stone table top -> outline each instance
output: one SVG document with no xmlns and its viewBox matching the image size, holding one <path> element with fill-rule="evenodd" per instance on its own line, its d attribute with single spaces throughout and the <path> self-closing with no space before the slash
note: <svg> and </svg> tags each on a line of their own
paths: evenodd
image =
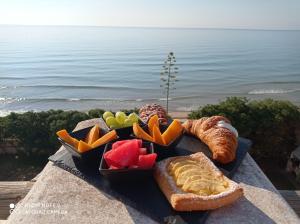
<svg viewBox="0 0 300 224">
<path fill-rule="evenodd" d="M 120 223 L 124 224 L 131 223 L 151 224 L 156 222 L 129 206 L 108 195 L 81 179 L 49 162 L 40 174 L 36 182 L 30 191 L 22 201 L 18 203 L 8 219 L 8 223 L 15 224 L 33 224 L 62 223 L 66 224 L 83 223 Z M 249 154 L 247 154 L 233 179 L 237 182 L 241 184 L 244 189 L 244 197 L 231 205 L 212 211 L 209 216 L 206 223 L 220 223 L 224 224 L 245 223 L 300 223 L 299 218 L 267 178 L 254 161 Z M 80 129 L 95 124 L 98 119 L 92 119 L 87 121 L 81 122 L 77 125 L 76 129 Z"/>
</svg>

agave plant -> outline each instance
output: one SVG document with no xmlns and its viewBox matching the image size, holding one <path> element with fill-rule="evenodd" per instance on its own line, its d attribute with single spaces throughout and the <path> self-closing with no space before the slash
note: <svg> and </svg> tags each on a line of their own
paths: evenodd
<svg viewBox="0 0 300 224">
<path fill-rule="evenodd" d="M 160 74 L 161 76 L 161 80 L 162 84 L 159 86 L 163 88 L 164 94 L 166 94 L 166 108 L 168 114 L 169 99 L 170 91 L 177 89 L 174 86 L 175 84 L 178 80 L 176 76 L 178 73 L 178 67 L 175 66 L 176 60 L 175 56 L 173 52 L 170 52 L 167 57 L 168 58 L 164 61 L 164 65 L 162 66 L 162 70 Z"/>
</svg>

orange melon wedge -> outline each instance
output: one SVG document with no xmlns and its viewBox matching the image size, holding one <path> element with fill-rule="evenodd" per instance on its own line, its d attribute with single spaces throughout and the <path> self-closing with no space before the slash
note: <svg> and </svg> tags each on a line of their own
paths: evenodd
<svg viewBox="0 0 300 224">
<path fill-rule="evenodd" d="M 136 137 L 140 138 L 141 139 L 153 142 L 153 138 L 140 127 L 138 123 L 134 123 L 133 126 L 133 131 Z"/>
<path fill-rule="evenodd" d="M 162 137 L 164 141 L 167 145 L 177 138 L 179 136 L 182 134 L 183 128 L 180 121 L 175 119 L 170 125 L 167 129 L 162 135 Z"/>
<path fill-rule="evenodd" d="M 85 142 L 81 140 L 80 139 L 78 146 L 78 152 L 83 153 L 88 151 L 92 149 L 92 146 L 91 146 Z"/>
<path fill-rule="evenodd" d="M 99 140 L 100 133 L 100 129 L 98 125 L 95 125 L 89 132 L 85 139 L 85 142 L 90 145 L 92 145 L 98 138 Z"/>
<path fill-rule="evenodd" d="M 152 130 L 153 136 L 153 141 L 158 144 L 161 145 L 165 145 L 164 139 L 163 139 L 160 131 L 158 126 L 156 125 L 153 126 L 153 132 Z"/>
<path fill-rule="evenodd" d="M 79 141 L 76 139 L 70 136 L 68 132 L 64 129 L 62 130 L 61 130 L 57 132 L 56 131 L 57 136 L 67 143 L 73 146 L 77 149 L 78 147 Z"/>
<path fill-rule="evenodd" d="M 157 115 L 153 115 L 153 117 L 152 115 L 148 122 L 148 129 L 151 136 L 153 136 L 153 130 L 154 126 L 158 126 L 159 128 L 159 119 Z"/>
<path fill-rule="evenodd" d="M 95 148 L 107 143 L 111 141 L 116 139 L 117 138 L 117 134 L 115 130 L 112 130 L 101 137 L 92 144 L 92 147 Z"/>
</svg>

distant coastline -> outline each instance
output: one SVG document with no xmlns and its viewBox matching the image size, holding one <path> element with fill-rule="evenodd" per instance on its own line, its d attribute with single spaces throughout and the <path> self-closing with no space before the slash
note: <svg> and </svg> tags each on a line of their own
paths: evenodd
<svg viewBox="0 0 300 224">
<path fill-rule="evenodd" d="M 96 28 L 100 28 L 125 29 L 173 29 L 194 30 L 236 30 L 257 31 L 300 31 L 300 29 L 296 29 L 278 28 L 256 28 L 236 27 L 184 27 L 156 26 L 115 26 L 95 25 L 72 25 L 68 24 L 64 25 L 57 25 L 53 24 L 45 25 L 33 25 L 27 24 L 29 25 L 19 24 L 0 24 L 0 28 L 2 26 L 23 27 L 21 26 L 28 27 L 79 27 L 83 28 L 87 27 Z"/>
</svg>

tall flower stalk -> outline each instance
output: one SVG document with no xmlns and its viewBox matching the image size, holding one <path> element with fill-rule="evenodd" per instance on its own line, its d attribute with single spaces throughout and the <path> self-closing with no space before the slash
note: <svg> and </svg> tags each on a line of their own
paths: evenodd
<svg viewBox="0 0 300 224">
<path fill-rule="evenodd" d="M 176 60 L 175 56 L 173 52 L 170 52 L 167 57 L 168 58 L 164 61 L 164 65 L 162 66 L 162 70 L 160 74 L 161 76 L 161 80 L 162 84 L 160 85 L 161 89 L 162 87 L 165 95 L 166 93 L 166 108 L 168 114 L 169 100 L 169 96 L 171 91 L 176 89 L 174 86 L 176 81 L 178 81 L 177 77 L 178 71 L 178 67 L 175 66 Z"/>
</svg>

